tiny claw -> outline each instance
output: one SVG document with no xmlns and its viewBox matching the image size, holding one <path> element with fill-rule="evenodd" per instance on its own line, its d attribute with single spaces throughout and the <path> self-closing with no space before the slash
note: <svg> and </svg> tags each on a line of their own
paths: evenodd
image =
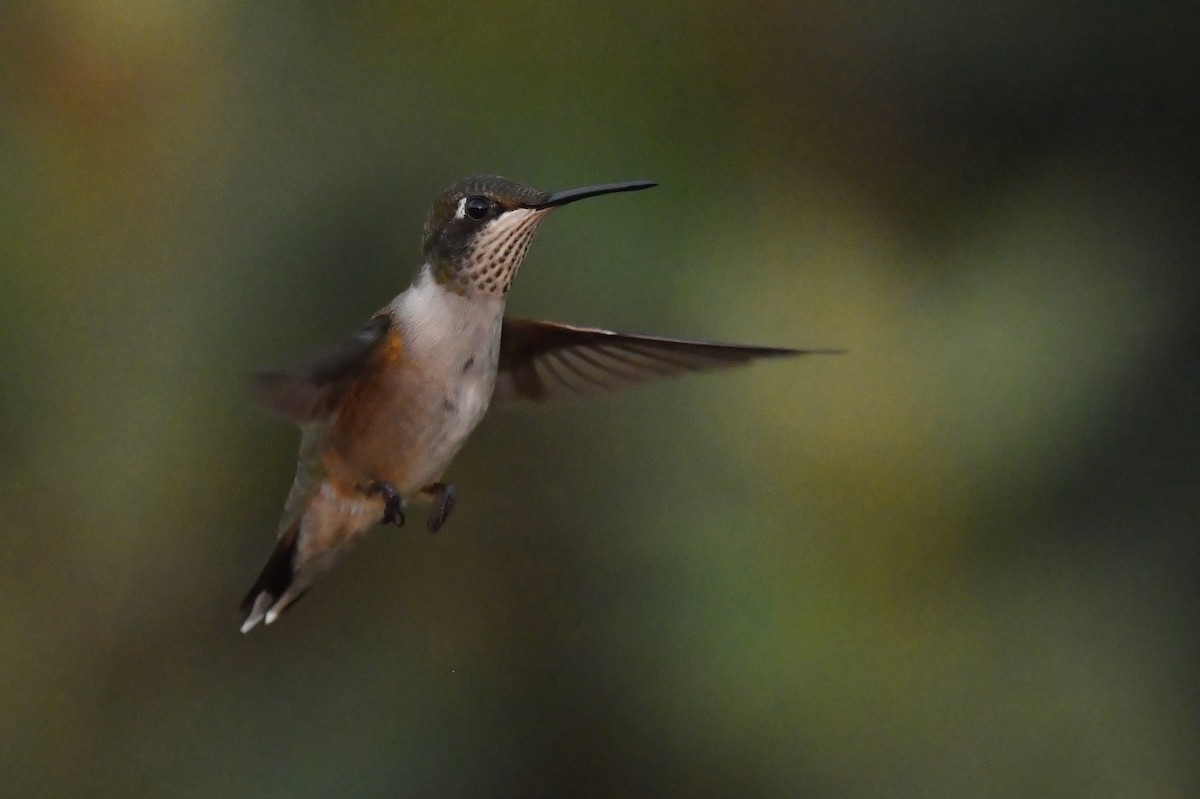
<svg viewBox="0 0 1200 799">
<path fill-rule="evenodd" d="M 434 508 L 429 517 L 427 525 L 430 532 L 435 533 L 442 527 L 456 503 L 457 497 L 457 488 L 451 484 L 436 483 L 425 490 L 434 494 L 436 501 Z"/>
<path fill-rule="evenodd" d="M 405 513 L 397 506 L 393 506 L 389 504 L 385 507 L 385 511 L 382 520 L 382 524 L 393 524 L 398 528 L 403 527 L 406 521 Z"/>
<path fill-rule="evenodd" d="M 380 481 L 374 481 L 365 488 L 368 495 L 381 494 L 384 500 L 385 506 L 381 524 L 393 524 L 398 527 L 402 527 L 405 522 L 405 515 L 402 508 L 403 501 L 401 495 L 392 484 Z"/>
</svg>

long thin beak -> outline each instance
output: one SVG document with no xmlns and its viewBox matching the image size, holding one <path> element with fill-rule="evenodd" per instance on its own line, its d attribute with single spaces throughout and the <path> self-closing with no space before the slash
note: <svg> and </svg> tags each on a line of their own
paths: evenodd
<svg viewBox="0 0 1200 799">
<path fill-rule="evenodd" d="M 657 186 L 656 182 L 650 181 L 630 181 L 626 182 L 600 185 L 580 188 L 557 192 L 552 194 L 543 202 L 525 206 L 531 209 L 538 210 L 547 209 L 564 205 L 578 200 L 605 194 L 641 190 Z"/>
</svg>

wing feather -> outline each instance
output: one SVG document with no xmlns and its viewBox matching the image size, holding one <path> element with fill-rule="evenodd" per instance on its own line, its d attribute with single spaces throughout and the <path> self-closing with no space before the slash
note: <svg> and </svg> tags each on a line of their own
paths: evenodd
<svg viewBox="0 0 1200 799">
<path fill-rule="evenodd" d="M 344 391 L 363 370 L 386 339 L 391 326 L 391 319 L 386 313 L 374 317 L 353 337 L 339 346 L 316 356 L 306 363 L 291 369 L 255 373 L 252 377 L 255 390 L 261 403 L 270 410 L 298 423 L 305 423 L 321 417 L 332 409 Z"/>
<path fill-rule="evenodd" d="M 501 402 L 519 399 L 539 401 L 561 396 L 619 389 L 657 378 L 740 365 L 759 359 L 811 354 L 834 354 L 837 350 L 817 349 L 804 350 L 720 343 L 628 334 L 597 328 L 582 327 L 550 322 L 506 318 L 503 323 L 499 367 L 494 400 Z"/>
</svg>

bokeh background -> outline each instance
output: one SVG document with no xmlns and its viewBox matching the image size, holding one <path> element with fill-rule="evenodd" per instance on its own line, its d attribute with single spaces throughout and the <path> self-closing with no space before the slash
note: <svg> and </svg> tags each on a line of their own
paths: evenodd
<svg viewBox="0 0 1200 799">
<path fill-rule="evenodd" d="M 0 9 L 0 794 L 13 797 L 906 796 L 1197 796 L 1200 320 L 1197 143 L 1200 132 L 1200 7 L 1193 3 L 559 3 L 175 3 L 45 0 Z M 418 524 L 372 535 L 278 625 L 241 637 L 236 606 L 268 553 L 293 466 L 297 433 L 251 405 L 243 376 L 341 340 L 409 281 L 427 205 L 450 182 L 476 171 L 502 173 L 550 189 L 633 178 L 660 180 L 657 190 L 572 205 L 544 225 L 510 299 L 513 313 L 642 331 L 783 345 L 845 347 L 847 355 L 764 365 L 489 418 L 452 469 L 463 500 L 436 538 Z"/>
</svg>

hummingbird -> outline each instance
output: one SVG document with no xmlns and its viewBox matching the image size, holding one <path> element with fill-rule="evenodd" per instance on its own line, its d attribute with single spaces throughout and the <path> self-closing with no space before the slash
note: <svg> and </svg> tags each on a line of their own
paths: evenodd
<svg viewBox="0 0 1200 799">
<path fill-rule="evenodd" d="M 431 503 L 427 526 L 432 533 L 442 527 L 458 499 L 457 487 L 443 480 L 446 469 L 490 406 L 521 400 L 537 401 L 623 387 L 658 377 L 744 364 L 757 359 L 834 352 L 717 343 L 621 333 L 604 329 L 505 317 L 505 297 L 538 227 L 553 210 L 585 198 L 652 188 L 650 180 L 614 183 L 549 193 L 497 176 L 475 176 L 452 185 L 436 200 L 428 217 L 421 242 L 422 262 L 410 286 L 379 311 L 349 340 L 294 368 L 255 374 L 253 382 L 262 405 L 301 427 L 297 470 L 278 529 L 276 546 L 243 602 L 242 632 L 273 622 L 333 565 L 350 544 L 376 524 L 403 525 L 409 499 Z"/>
</svg>

